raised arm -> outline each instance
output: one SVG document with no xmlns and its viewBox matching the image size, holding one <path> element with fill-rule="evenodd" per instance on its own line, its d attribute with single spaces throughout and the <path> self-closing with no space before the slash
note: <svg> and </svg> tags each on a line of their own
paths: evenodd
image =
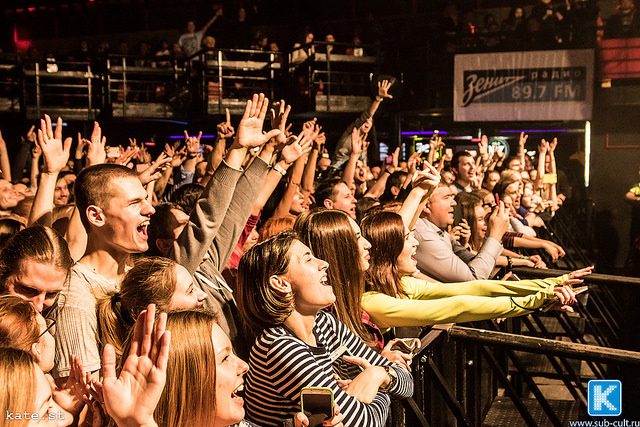
<svg viewBox="0 0 640 427">
<path fill-rule="evenodd" d="M 41 122 L 41 127 L 38 131 L 38 136 L 37 143 L 42 151 L 44 160 L 43 169 L 40 179 L 40 183 L 30 212 L 29 221 L 29 226 L 36 223 L 51 226 L 54 194 L 55 188 L 59 173 L 67 164 L 70 154 L 72 139 L 68 137 L 62 142 L 62 118 L 58 118 L 55 132 L 53 131 L 50 117 L 47 114 Z"/>
<path fill-rule="evenodd" d="M 409 230 L 413 230 L 421 212 L 435 189 L 441 180 L 440 174 L 435 167 L 428 163 L 424 163 L 424 169 L 415 173 L 412 179 L 412 189 L 402 205 L 398 213 L 402 217 L 403 223 L 407 226 Z"/>
<path fill-rule="evenodd" d="M 224 157 L 226 149 L 226 141 L 235 135 L 235 130 L 231 123 L 231 119 L 229 109 L 225 107 L 226 116 L 226 120 L 218 124 L 216 138 L 213 150 L 212 149 L 207 158 L 207 163 L 206 172 L 201 182 L 202 186 L 206 186 L 215 171 L 221 163 Z"/>
<path fill-rule="evenodd" d="M 311 151 L 309 154 L 302 179 L 302 191 L 306 194 L 310 194 L 314 192 L 314 185 L 317 163 L 320 154 L 326 141 L 326 137 L 324 132 L 320 132 L 315 138 L 313 142 Z"/>
<path fill-rule="evenodd" d="M 291 171 L 285 192 L 280 202 L 276 208 L 273 215 L 275 217 L 280 217 L 288 214 L 294 197 L 300 186 L 305 164 L 305 155 L 310 151 L 314 136 L 314 131 L 305 128 L 292 144 L 286 147 L 288 151 L 293 151 L 292 157 L 298 157 L 294 162 L 292 171 Z"/>
<path fill-rule="evenodd" d="M 394 97 L 387 92 L 394 83 L 387 80 L 382 80 L 384 81 L 378 82 L 378 92 L 375 98 L 372 102 L 370 106 L 368 111 L 371 117 L 375 114 L 381 103 L 385 99 L 391 99 Z"/>
<path fill-rule="evenodd" d="M 241 196 L 235 194 L 236 185 L 242 173 L 240 168 L 248 148 L 261 146 L 281 132 L 276 129 L 263 134 L 262 129 L 269 101 L 262 95 L 254 94 L 253 98 L 247 102 L 244 113 L 238 128 L 236 138 L 225 156 L 225 160 L 216 171 L 203 191 L 192 212 L 188 223 L 174 244 L 170 257 L 180 263 L 192 274 L 194 273 L 210 248 L 217 249 L 216 259 L 212 260 L 217 267 L 221 269 L 220 260 L 224 255 L 219 252 L 231 244 L 231 250 L 238 240 L 226 242 L 231 239 L 222 238 L 226 243 L 213 245 L 214 239 L 218 238 L 220 228 L 226 221 L 229 208 L 233 198 Z M 233 236 L 235 228 L 235 221 L 224 234 L 226 236 Z M 254 199 L 244 213 L 248 216 Z M 240 227 L 240 232 L 246 221 L 246 216 Z"/>
<path fill-rule="evenodd" d="M 525 166 L 525 145 L 528 138 L 528 135 L 523 132 L 522 131 L 519 138 L 517 158 L 518 157 L 520 159 L 523 170 Z"/>
<path fill-rule="evenodd" d="M 204 34 L 209 28 L 218 18 L 220 16 L 224 13 L 222 8 L 218 8 L 215 13 L 215 14 L 203 27 L 200 31 Z"/>
<path fill-rule="evenodd" d="M 354 128 L 351 135 L 352 139 L 352 150 L 350 154 L 343 173 L 343 180 L 350 189 L 354 183 L 354 179 L 357 162 L 360 156 L 364 149 L 365 142 L 360 133 L 359 129 Z"/>
<path fill-rule="evenodd" d="M 384 192 L 388 178 L 392 173 L 398 170 L 399 148 L 395 149 L 392 156 L 388 156 L 387 155 L 387 159 L 391 157 L 391 163 L 386 163 L 383 165 L 383 169 L 380 173 L 378 179 L 369 189 L 364 196 L 377 198 L 381 196 Z"/>
</svg>

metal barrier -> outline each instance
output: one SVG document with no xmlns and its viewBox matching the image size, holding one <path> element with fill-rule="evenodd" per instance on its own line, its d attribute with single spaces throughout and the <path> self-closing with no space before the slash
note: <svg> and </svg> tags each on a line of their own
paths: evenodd
<svg viewBox="0 0 640 427">
<path fill-rule="evenodd" d="M 604 351 L 601 347 L 505 333 L 494 330 L 469 328 L 450 324 L 434 326 L 421 340 L 422 347 L 414 353 L 413 366 L 415 389 L 414 397 L 403 402 L 405 416 L 394 421 L 394 425 L 444 426 L 449 425 L 478 426 L 482 425 L 496 396 L 499 384 L 511 400 L 523 422 L 529 426 L 537 426 L 543 423 L 559 426 L 566 425 L 568 419 L 578 416 L 579 408 L 575 407 L 569 412 L 562 406 L 546 398 L 516 351 L 526 354 L 543 354 L 549 360 L 578 405 L 586 407 L 585 387 L 579 373 L 567 369 L 569 359 L 619 365 L 640 366 L 640 353 L 616 349 Z M 509 368 L 522 378 L 535 399 L 524 398 L 513 381 L 513 373 L 509 379 Z"/>
<path fill-rule="evenodd" d="M 36 62 L 25 64 L 23 68 L 23 98 L 27 118 L 33 120 L 41 118 L 44 113 L 64 117 L 68 119 L 87 120 L 95 120 L 100 104 L 100 80 L 98 75 L 94 74 L 90 63 L 82 62 L 70 62 L 47 60 L 43 62 Z"/>
<path fill-rule="evenodd" d="M 106 104 L 111 110 L 111 114 L 115 117 L 135 117 L 168 118 L 185 115 L 189 109 L 190 99 L 185 102 L 181 102 L 185 85 L 179 85 L 184 79 L 185 68 L 178 61 L 168 62 L 166 67 L 158 67 L 156 62 L 149 62 L 133 57 L 127 57 L 119 55 L 110 55 L 106 61 L 106 74 L 105 85 Z"/>
<path fill-rule="evenodd" d="M 239 49 L 216 49 L 210 48 L 199 51 L 189 58 L 188 65 L 190 80 L 190 86 L 194 92 L 199 94 L 199 99 L 202 105 L 201 109 L 203 114 L 224 114 L 226 108 L 237 113 L 242 113 L 247 99 L 254 93 L 264 93 L 271 99 L 275 99 L 281 92 L 276 90 L 276 81 L 280 72 L 283 68 L 283 54 L 279 52 Z"/>
<path fill-rule="evenodd" d="M 565 313 L 554 313 L 566 336 L 576 343 L 586 343 L 584 336 L 588 333 L 598 345 L 605 347 L 614 347 L 620 344 L 620 331 L 624 314 L 621 309 L 622 304 L 619 297 L 615 296 L 614 292 L 618 292 L 623 289 L 632 290 L 640 290 L 640 278 L 608 275 L 594 273 L 584 278 L 584 284 L 589 285 L 589 292 L 583 297 L 578 299 L 575 309 L 584 325 L 584 330 L 580 331 L 572 317 Z M 558 276 L 569 272 L 564 270 L 538 269 L 523 267 L 517 267 L 512 270 L 518 277 L 536 279 Z M 596 367 L 595 371 L 602 370 Z"/>
<path fill-rule="evenodd" d="M 0 111 L 7 112 L 20 112 L 22 107 L 22 82 L 21 63 L 18 56 L 14 54 L 6 54 L 2 53 L 0 56 Z"/>
<path fill-rule="evenodd" d="M 358 112 L 366 109 L 371 101 L 370 96 L 371 76 L 378 68 L 381 59 L 377 48 L 371 45 L 363 45 L 357 46 L 347 43 L 325 42 L 316 42 L 296 47 L 289 55 L 289 72 L 293 79 L 295 86 L 300 94 L 304 93 L 308 98 L 309 109 L 317 111 L 338 112 Z M 305 84 L 299 83 L 305 80 Z"/>
</svg>

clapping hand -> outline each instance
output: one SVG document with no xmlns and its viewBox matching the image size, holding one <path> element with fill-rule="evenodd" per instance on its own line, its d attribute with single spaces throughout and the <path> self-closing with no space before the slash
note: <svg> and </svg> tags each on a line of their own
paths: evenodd
<svg viewBox="0 0 640 427">
<path fill-rule="evenodd" d="M 108 414 L 115 420 L 118 425 L 130 425 L 147 426 L 156 425 L 153 416 L 157 404 L 161 396 L 166 380 L 166 372 L 171 338 L 170 332 L 166 330 L 166 313 L 160 313 L 154 328 L 155 310 L 155 304 L 150 304 L 147 309 L 141 312 L 136 321 L 133 338 L 129 354 L 125 361 L 120 375 L 116 378 L 115 364 L 116 360 L 114 348 L 110 344 L 106 345 L 103 354 L 103 364 L 104 378 L 102 389 L 105 407 Z"/>
</svg>

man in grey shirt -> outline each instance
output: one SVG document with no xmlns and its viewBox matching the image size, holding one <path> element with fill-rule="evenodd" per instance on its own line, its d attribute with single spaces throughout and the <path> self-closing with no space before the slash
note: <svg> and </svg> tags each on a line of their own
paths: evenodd
<svg viewBox="0 0 640 427">
<path fill-rule="evenodd" d="M 509 219 L 502 204 L 491 215 L 488 226 L 487 237 L 479 252 L 475 255 L 461 245 L 451 237 L 447 230 L 454 222 L 455 191 L 449 186 L 445 184 L 440 184 L 433 194 L 423 211 L 421 218 L 416 222 L 415 236 L 419 242 L 416 257 L 420 271 L 443 282 L 460 282 L 481 279 L 488 279 L 495 265 L 496 259 L 501 253 L 503 248 L 500 242 L 507 229 Z"/>
</svg>

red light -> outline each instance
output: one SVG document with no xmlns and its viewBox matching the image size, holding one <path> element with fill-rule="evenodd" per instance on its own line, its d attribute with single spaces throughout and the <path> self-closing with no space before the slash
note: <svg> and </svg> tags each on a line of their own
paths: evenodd
<svg viewBox="0 0 640 427">
<path fill-rule="evenodd" d="M 29 7 L 28 10 L 29 12 L 33 12 L 37 9 L 34 7 Z"/>
</svg>

